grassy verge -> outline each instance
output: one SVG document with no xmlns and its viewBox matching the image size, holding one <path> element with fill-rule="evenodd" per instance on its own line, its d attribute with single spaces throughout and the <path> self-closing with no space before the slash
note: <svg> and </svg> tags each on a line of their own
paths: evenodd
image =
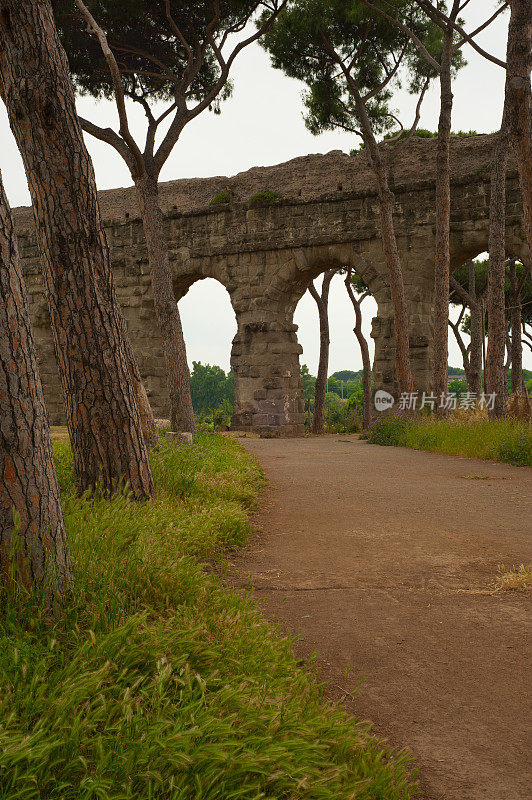
<svg viewBox="0 0 532 800">
<path fill-rule="evenodd" d="M 75 498 L 68 442 L 55 442 L 56 459 L 77 581 L 60 623 L 50 626 L 30 597 L 0 597 L 0 798 L 23 800 L 123 800 L 223 800 L 236 799 L 406 800 L 416 793 L 406 774 L 404 757 L 392 755 L 338 709 L 327 706 L 315 678 L 296 664 L 289 641 L 267 626 L 253 603 L 227 590 L 202 566 L 219 562 L 227 548 L 244 544 L 249 533 L 247 510 L 255 502 L 262 478 L 258 466 L 233 440 L 203 435 L 194 447 L 170 448 L 163 443 L 151 455 L 158 496 L 141 506 L 120 495 L 110 502 Z"/>
<path fill-rule="evenodd" d="M 413 419 L 390 417 L 377 421 L 372 427 L 368 436 L 369 441 L 376 444 L 408 447 L 446 454 L 506 462 L 518 466 L 532 466 L 532 425 L 506 420 L 490 421 L 474 418 L 470 420 L 458 416 L 447 420 L 421 419 Z"/>
</svg>

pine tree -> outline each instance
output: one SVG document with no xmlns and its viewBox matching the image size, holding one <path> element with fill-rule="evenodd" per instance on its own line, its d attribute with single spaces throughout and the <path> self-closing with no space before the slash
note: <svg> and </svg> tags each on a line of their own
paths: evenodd
<svg viewBox="0 0 532 800">
<path fill-rule="evenodd" d="M 11 127 L 22 156 L 32 199 L 38 245 L 70 435 L 79 491 L 93 490 L 99 485 L 108 493 L 125 481 L 137 498 L 148 497 L 152 490 L 151 472 L 134 391 L 130 383 L 123 322 L 114 289 L 108 249 L 100 217 L 92 163 L 85 146 L 75 107 L 74 95 L 65 54 L 58 41 L 50 0 L 0 0 L 0 75 Z"/>
<path fill-rule="evenodd" d="M 0 174 L 0 584 L 9 591 L 11 580 L 21 579 L 28 589 L 35 589 L 42 594 L 48 606 L 57 611 L 65 592 L 73 579 L 73 575 L 53 459 L 51 440 L 31 328 L 26 291 L 18 256 L 16 238 L 12 218 Z"/>
</svg>

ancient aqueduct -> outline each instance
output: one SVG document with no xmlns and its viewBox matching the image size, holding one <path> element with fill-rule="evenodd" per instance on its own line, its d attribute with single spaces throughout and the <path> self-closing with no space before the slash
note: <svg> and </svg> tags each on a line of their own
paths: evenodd
<svg viewBox="0 0 532 800">
<path fill-rule="evenodd" d="M 368 283 L 379 306 L 371 334 L 375 341 L 374 386 L 394 392 L 393 318 L 387 274 L 378 231 L 378 207 L 373 178 L 363 153 L 355 157 L 336 151 L 328 154 L 305 156 L 277 166 L 251 169 L 232 178 L 221 177 L 177 181 L 161 184 L 161 203 L 166 214 L 176 298 L 180 299 L 194 282 L 208 277 L 219 280 L 227 288 L 238 324 L 231 355 L 236 395 L 233 426 L 266 434 L 295 435 L 303 432 L 303 405 L 299 367 L 300 348 L 293 319 L 295 307 L 311 281 L 328 268 L 350 265 Z M 430 389 L 432 338 L 431 311 L 433 288 L 435 173 L 436 140 L 415 139 L 388 161 L 396 202 L 395 220 L 410 318 L 410 341 L 415 387 L 421 391 Z M 156 417 L 168 417 L 163 357 L 155 321 L 142 227 L 133 188 L 100 191 L 100 202 L 113 262 L 116 287 Z M 480 135 L 452 142 L 452 200 L 451 251 L 453 268 L 487 250 L 491 135 Z M 15 209 L 21 256 L 26 277 L 42 378 L 52 425 L 64 420 L 46 301 L 42 292 L 38 253 L 30 208 Z M 507 176 L 507 252 L 524 257 L 520 192 L 516 168 L 511 164 Z M 278 192 L 282 198 L 273 202 L 249 202 L 253 195 L 267 190 Z M 230 187 L 233 201 L 225 205 L 209 205 L 215 194 Z"/>
</svg>

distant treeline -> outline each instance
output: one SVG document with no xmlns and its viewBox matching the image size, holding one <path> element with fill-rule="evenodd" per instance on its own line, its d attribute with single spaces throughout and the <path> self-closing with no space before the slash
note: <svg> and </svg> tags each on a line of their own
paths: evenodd
<svg viewBox="0 0 532 800">
<path fill-rule="evenodd" d="M 194 360 L 190 378 L 190 383 L 193 407 L 196 414 L 208 414 L 222 405 L 234 405 L 234 376 L 232 371 L 226 373 L 220 366 L 205 364 Z"/>
<path fill-rule="evenodd" d="M 193 369 L 190 376 L 192 399 L 194 410 L 197 415 L 203 415 L 210 414 L 221 407 L 227 409 L 234 404 L 234 376 L 232 371 L 226 372 L 218 365 L 203 364 L 198 361 L 193 361 Z M 348 399 L 360 391 L 362 379 L 362 370 L 339 370 L 330 375 L 328 379 L 327 392 L 334 394 L 343 399 Z M 316 377 L 312 375 L 306 365 L 301 366 L 301 376 L 303 380 L 305 399 L 313 399 Z M 449 376 L 454 379 L 450 385 L 451 391 L 465 391 L 465 371 L 461 368 L 449 366 Z M 532 383 L 532 371 L 523 369 L 525 385 Z"/>
</svg>

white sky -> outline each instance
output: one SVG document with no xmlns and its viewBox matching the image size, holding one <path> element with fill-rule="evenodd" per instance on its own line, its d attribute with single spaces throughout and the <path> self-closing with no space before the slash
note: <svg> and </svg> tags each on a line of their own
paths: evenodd
<svg viewBox="0 0 532 800">
<path fill-rule="evenodd" d="M 234 88 L 233 97 L 223 105 L 220 116 L 205 112 L 187 126 L 161 174 L 161 180 L 234 174 L 254 166 L 277 164 L 306 153 L 325 153 L 334 149 L 348 151 L 359 143 L 355 136 L 339 131 L 313 136 L 306 130 L 302 117 L 302 84 L 272 69 L 267 54 L 255 43 L 239 55 L 232 73 Z M 236 326 L 227 291 L 214 280 L 205 280 L 195 284 L 180 303 L 189 361 L 199 360 L 228 368 L 231 342 Z M 464 51 L 468 61 L 454 85 L 453 130 L 493 131 L 499 128 L 504 89 L 504 71 L 466 47 Z M 361 369 L 361 359 L 353 332 L 353 314 L 341 277 L 335 277 L 331 285 L 330 304 L 331 349 L 330 354 L 330 373 L 342 369 Z M 4 107 L 0 105 L 0 165 L 11 206 L 29 205 L 30 199 L 21 159 L 10 131 Z M 99 189 L 132 185 L 129 173 L 121 158 L 107 145 L 87 136 L 86 141 L 94 163 Z M 304 349 L 301 359 L 315 375 L 318 360 L 319 336 L 315 303 L 307 293 L 296 308 L 295 321 L 299 326 L 298 338 Z M 504 59 L 506 43 L 507 16 L 503 15 L 477 39 L 484 48 Z M 100 124 L 117 126 L 114 104 L 83 98 L 78 101 L 80 113 Z M 468 31 L 473 29 L 496 8 L 495 0 L 472 0 L 463 14 Z M 439 110 L 439 91 L 436 83 L 427 95 L 423 106 L 420 127 L 436 130 Z M 416 99 L 399 90 L 393 103 L 405 125 L 412 119 Z M 143 134 L 143 113 L 131 108 L 131 128 L 140 139 Z M 368 335 L 376 307 L 370 298 L 364 302 L 365 331 Z M 450 331 L 450 364 L 462 367 L 461 356 Z M 527 350 L 524 354 L 524 366 L 532 369 L 532 356 Z"/>
</svg>

